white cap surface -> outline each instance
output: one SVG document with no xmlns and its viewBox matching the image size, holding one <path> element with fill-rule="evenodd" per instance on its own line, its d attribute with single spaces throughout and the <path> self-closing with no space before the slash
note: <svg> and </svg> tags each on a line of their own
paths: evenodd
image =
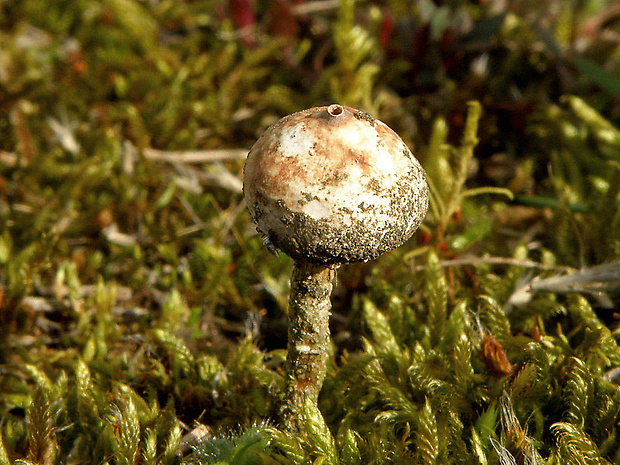
<svg viewBox="0 0 620 465">
<path fill-rule="evenodd" d="M 318 263 L 339 263 L 369 260 L 399 246 L 413 234 L 426 214 L 428 203 L 428 188 L 424 170 L 400 137 L 386 125 L 361 111 L 339 105 L 307 109 L 288 116 L 266 130 L 250 150 L 244 170 L 244 191 L 250 213 L 257 225 L 257 229 L 271 243 L 295 259 Z"/>
</svg>

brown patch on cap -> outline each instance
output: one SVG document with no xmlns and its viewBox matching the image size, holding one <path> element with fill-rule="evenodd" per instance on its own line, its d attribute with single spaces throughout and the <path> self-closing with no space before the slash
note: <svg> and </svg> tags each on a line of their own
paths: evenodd
<svg viewBox="0 0 620 465">
<path fill-rule="evenodd" d="M 259 230 L 277 247 L 296 259 L 322 263 L 335 263 L 370 260 L 400 245 L 410 237 L 423 219 L 428 205 L 428 189 L 423 169 L 394 131 L 364 112 L 336 104 L 309 109 L 286 117 L 267 129 L 251 149 L 246 162 L 244 177 L 244 190 L 250 212 Z"/>
</svg>

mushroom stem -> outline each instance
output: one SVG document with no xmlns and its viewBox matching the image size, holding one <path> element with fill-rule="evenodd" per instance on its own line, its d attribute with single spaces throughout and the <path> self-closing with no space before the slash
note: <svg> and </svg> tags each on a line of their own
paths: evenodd
<svg viewBox="0 0 620 465">
<path fill-rule="evenodd" d="M 282 412 L 284 426 L 291 432 L 298 432 L 301 428 L 309 406 L 316 409 L 316 413 L 320 416 L 317 404 L 319 394 L 325 377 L 327 352 L 329 340 L 329 319 L 331 307 L 330 297 L 337 265 L 318 265 L 296 260 L 291 279 L 291 289 L 288 314 L 289 319 L 288 332 L 288 352 L 286 366 L 286 397 Z"/>
</svg>

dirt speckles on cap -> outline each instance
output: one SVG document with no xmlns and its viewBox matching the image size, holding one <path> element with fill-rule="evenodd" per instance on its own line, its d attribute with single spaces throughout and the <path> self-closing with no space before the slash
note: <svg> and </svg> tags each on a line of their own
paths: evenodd
<svg viewBox="0 0 620 465">
<path fill-rule="evenodd" d="M 385 124 L 358 110 L 336 104 L 325 107 L 311 108 L 286 117 L 267 129 L 251 149 L 246 162 L 244 177 L 244 190 L 250 212 L 259 230 L 274 245 L 295 259 L 319 263 L 338 263 L 370 260 L 400 245 L 410 237 L 423 219 L 428 205 L 428 190 L 424 170 L 399 137 Z"/>
</svg>

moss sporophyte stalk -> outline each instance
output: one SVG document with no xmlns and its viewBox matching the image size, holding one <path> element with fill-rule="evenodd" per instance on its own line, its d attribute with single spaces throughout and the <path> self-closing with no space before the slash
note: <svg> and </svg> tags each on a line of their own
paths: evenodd
<svg viewBox="0 0 620 465">
<path fill-rule="evenodd" d="M 289 306 L 289 317 L 286 396 L 281 411 L 283 424 L 291 431 L 300 431 L 309 414 L 320 417 L 317 400 L 324 379 L 329 335 L 330 296 L 337 267 L 341 264 L 375 259 L 382 254 L 398 247 L 411 237 L 425 216 L 428 206 L 428 190 L 425 171 L 399 136 L 386 125 L 364 112 L 337 104 L 309 109 L 285 117 L 267 129 L 250 150 L 244 169 L 244 192 L 251 215 L 269 247 L 281 250 L 294 259 Z"/>
</svg>

